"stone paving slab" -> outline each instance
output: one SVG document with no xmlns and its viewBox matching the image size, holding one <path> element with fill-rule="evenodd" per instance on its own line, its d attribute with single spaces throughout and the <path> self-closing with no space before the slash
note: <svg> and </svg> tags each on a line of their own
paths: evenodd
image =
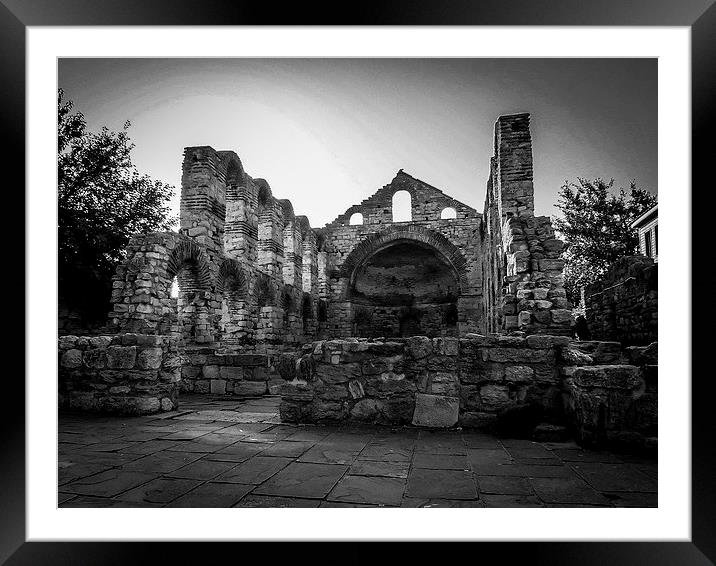
<svg viewBox="0 0 716 566">
<path fill-rule="evenodd" d="M 399 478 L 368 476 L 354 476 L 348 475 L 343 477 L 329 494 L 326 500 L 340 502 L 378 505 L 383 506 L 400 506 L 405 488 L 406 480 Z"/>
<path fill-rule="evenodd" d="M 215 481 L 258 485 L 263 483 L 292 462 L 292 458 L 269 457 L 257 455 L 231 469 L 217 477 Z"/>
<path fill-rule="evenodd" d="M 414 469 L 409 476 L 406 495 L 415 498 L 438 499 L 436 498 L 466 500 L 478 499 L 476 486 L 472 472 L 453 470 L 440 470 Z"/>
<path fill-rule="evenodd" d="M 139 503 L 150 503 L 165 504 L 173 501 L 201 484 L 201 480 L 166 478 L 158 478 L 123 493 L 114 498 L 118 500 Z"/>
<path fill-rule="evenodd" d="M 217 461 L 201 459 L 166 474 L 169 477 L 185 479 L 210 480 L 234 468 L 237 464 L 233 462 Z"/>
<path fill-rule="evenodd" d="M 62 507 L 412 507 L 657 507 L 657 460 L 646 456 L 584 450 L 572 442 L 547 443 L 520 439 L 501 439 L 478 431 L 440 430 L 364 425 L 295 425 L 278 421 L 278 396 L 245 400 L 184 396 L 180 412 L 133 418 L 62 414 L 59 421 L 58 466 L 58 505 Z"/>
<path fill-rule="evenodd" d="M 168 504 L 167 507 L 190 507 L 194 508 L 215 507 L 222 508 L 231 507 L 236 504 L 253 489 L 254 485 L 248 485 L 228 483 L 221 483 L 212 482 L 202 484 Z"/>
<path fill-rule="evenodd" d="M 377 476 L 399 478 L 407 478 L 409 473 L 410 465 L 408 462 L 404 462 L 357 460 L 351 467 L 349 471 L 350 475 Z"/>
<path fill-rule="evenodd" d="M 294 462 L 277 474 L 269 481 L 260 486 L 254 492 L 258 494 L 273 495 L 279 496 L 323 499 L 331 490 L 348 469 L 346 465 L 328 464 Z"/>
</svg>

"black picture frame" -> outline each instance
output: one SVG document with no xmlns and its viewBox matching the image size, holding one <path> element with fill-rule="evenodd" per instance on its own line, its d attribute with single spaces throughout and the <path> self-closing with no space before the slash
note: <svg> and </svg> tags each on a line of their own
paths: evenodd
<svg viewBox="0 0 716 566">
<path fill-rule="evenodd" d="M 3 199 L 16 198 L 15 209 L 31 215 L 24 202 L 25 122 L 25 39 L 27 26 L 166 25 L 472 25 L 688 26 L 691 30 L 692 126 L 692 303 L 706 310 L 697 317 L 685 288 L 683 308 L 692 309 L 692 535 L 691 542 L 471 543 L 457 547 L 466 554 L 462 558 L 441 546 L 412 545 L 399 549 L 401 560 L 448 559 L 544 563 L 549 564 L 708 564 L 716 561 L 716 440 L 712 407 L 716 391 L 707 360 L 712 332 L 706 304 L 716 287 L 707 245 L 710 239 L 708 215 L 714 208 L 712 164 L 716 158 L 715 126 L 716 74 L 716 7 L 713 0 L 589 0 L 486 0 L 361 2 L 339 12 L 340 4 L 300 3 L 284 6 L 258 2 L 211 0 L 0 0 L 0 90 L 4 97 L 0 112 L 4 141 L 9 142 L 3 153 L 4 170 L 19 176 L 14 182 L 6 181 Z M 6 366 L 0 444 L 0 561 L 9 564 L 63 564 L 194 563 L 216 553 L 204 544 L 25 542 L 25 389 L 17 371 Z M 367 542 L 355 550 L 324 543 L 318 552 L 301 543 L 264 544 L 236 551 L 234 544 L 220 547 L 232 556 L 248 560 L 258 549 L 262 558 L 271 562 L 304 558 L 341 564 L 378 560 L 396 552 L 383 544 Z M 8 256 L 21 250 L 19 232 L 6 246 L 6 262 L 14 262 L 14 295 L 18 295 L 18 278 L 24 281 L 24 257 L 13 260 Z M 19 332 L 24 314 L 7 315 L 6 324 Z M 691 376 L 665 376 L 687 383 Z M 6 338 L 6 349 L 16 347 Z M 25 291 L 25 303 L 33 298 Z"/>
</svg>

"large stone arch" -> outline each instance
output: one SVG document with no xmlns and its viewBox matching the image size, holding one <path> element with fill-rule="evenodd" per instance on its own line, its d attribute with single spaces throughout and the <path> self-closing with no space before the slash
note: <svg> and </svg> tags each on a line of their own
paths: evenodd
<svg viewBox="0 0 716 566">
<path fill-rule="evenodd" d="M 351 327 L 345 330 L 352 335 L 367 337 L 380 336 L 454 336 L 459 334 L 460 307 L 459 300 L 468 292 L 467 263 L 461 251 L 445 236 L 425 227 L 408 224 L 400 226 L 393 225 L 380 232 L 370 235 L 352 249 L 340 266 L 338 274 L 341 281 L 336 288 L 342 299 L 343 317 Z"/>
<path fill-rule="evenodd" d="M 167 296 L 175 276 L 179 286 L 179 295 L 176 300 L 170 299 L 172 310 L 176 310 L 176 326 L 172 332 L 177 334 L 185 344 L 192 342 L 200 343 L 213 341 L 214 337 L 209 301 L 212 294 L 212 280 L 210 264 L 207 254 L 196 242 L 186 236 L 179 236 L 167 262 L 166 269 L 166 276 Z"/>
<path fill-rule="evenodd" d="M 220 312 L 218 318 L 218 332 L 219 340 L 223 346 L 229 346 L 233 344 L 239 344 L 243 341 L 253 337 L 253 328 L 251 324 L 251 316 L 249 302 L 248 278 L 239 262 L 233 259 L 225 259 L 219 267 L 215 288 L 216 292 L 216 298 L 220 303 Z"/>
<path fill-rule="evenodd" d="M 465 293 L 468 287 L 467 270 L 467 261 L 460 250 L 442 234 L 421 226 L 413 225 L 391 226 L 380 232 L 370 235 L 352 249 L 340 267 L 340 276 L 349 279 L 345 294 L 349 294 L 357 268 L 373 255 L 384 248 L 400 241 L 413 241 L 434 249 L 448 262 L 455 272 L 460 286 L 461 293 Z"/>
</svg>

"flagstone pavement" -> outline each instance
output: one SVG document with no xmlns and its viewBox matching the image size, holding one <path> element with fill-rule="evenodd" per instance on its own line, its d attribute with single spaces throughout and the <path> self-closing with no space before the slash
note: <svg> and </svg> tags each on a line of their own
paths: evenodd
<svg viewBox="0 0 716 566">
<path fill-rule="evenodd" d="M 656 458 L 583 450 L 573 443 L 550 443 L 497 437 L 469 430 L 434 431 L 409 427 L 295 425 L 281 423 L 278 414 L 279 397 L 264 397 L 245 400 L 182 396 L 180 411 L 145 417 L 110 417 L 60 413 L 59 421 L 58 480 L 58 506 L 67 507 L 657 507 L 657 465 Z"/>
</svg>

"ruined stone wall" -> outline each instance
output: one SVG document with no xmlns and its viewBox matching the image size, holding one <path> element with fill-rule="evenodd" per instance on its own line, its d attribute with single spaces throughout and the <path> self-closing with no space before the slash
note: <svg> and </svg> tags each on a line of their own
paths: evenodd
<svg viewBox="0 0 716 566">
<path fill-rule="evenodd" d="M 564 336 L 534 335 L 526 337 L 470 334 L 463 338 L 438 338 L 416 337 L 390 340 L 348 339 L 313 342 L 294 354 L 284 353 L 275 368 L 288 383 L 281 388 L 281 419 L 290 422 L 336 422 L 347 421 L 439 427 L 464 426 L 491 430 L 531 418 L 533 427 L 542 422 L 568 425 L 581 443 L 595 445 L 629 444 L 633 447 L 647 447 L 655 442 L 657 426 L 657 374 L 656 345 L 623 348 L 618 342 L 575 342 Z"/>
<path fill-rule="evenodd" d="M 481 247 L 484 251 L 481 260 L 484 302 L 483 330 L 487 332 L 520 332 L 531 334 L 572 335 L 571 305 L 566 297 L 563 275 L 564 262 L 560 257 L 564 244 L 555 237 L 549 217 L 534 217 L 534 196 L 531 140 L 528 113 L 500 117 L 495 126 L 495 154 L 491 160 L 491 172 L 488 182 L 481 234 Z"/>
<path fill-rule="evenodd" d="M 181 372 L 182 381 L 180 387 L 181 392 L 196 393 L 209 393 L 217 395 L 255 396 L 278 393 L 278 387 L 285 382 L 278 375 L 275 365 L 277 359 L 276 355 L 253 353 L 231 354 L 221 354 L 212 348 L 200 347 L 192 347 L 184 350 Z"/>
<path fill-rule="evenodd" d="M 126 261 L 118 267 L 113 283 L 111 324 L 114 331 L 153 334 L 170 333 L 179 337 L 182 345 L 210 345 L 220 352 L 261 350 L 265 351 L 294 346 L 315 337 L 319 286 L 317 239 L 305 216 L 295 216 L 290 201 L 275 199 L 268 183 L 262 179 L 254 179 L 246 174 L 236 153 L 228 151 L 218 152 L 208 146 L 186 148 L 183 163 L 180 233 L 168 232 L 134 236 L 127 247 Z M 170 291 L 175 277 L 179 287 L 179 297 L 172 297 Z"/>
<path fill-rule="evenodd" d="M 480 214 L 424 182 L 414 178 L 401 170 L 392 181 L 360 204 L 353 206 L 320 231 L 325 252 L 325 263 L 328 276 L 320 292 L 328 307 L 327 320 L 320 327 L 322 337 L 346 337 L 361 333 L 358 328 L 361 318 L 375 321 L 374 327 L 365 331 L 379 336 L 386 328 L 399 327 L 399 319 L 412 316 L 422 320 L 422 311 L 429 311 L 424 324 L 416 323 L 416 334 L 447 335 L 464 333 L 477 330 L 482 309 L 482 288 L 479 258 L 482 250 L 477 235 L 480 223 Z M 442 311 L 442 306 L 432 310 L 419 307 L 410 312 L 407 305 L 390 309 L 384 305 L 374 308 L 367 304 L 353 300 L 351 287 L 357 270 L 375 253 L 388 246 L 405 241 L 426 247 L 445 260 L 460 286 L 459 295 L 456 299 L 456 321 L 438 322 L 438 315 L 434 311 Z M 399 191 L 407 191 L 411 196 L 411 221 L 392 222 L 393 196 Z M 447 207 L 455 210 L 455 219 L 441 219 L 441 214 Z M 351 216 L 357 213 L 363 214 L 362 224 L 350 225 Z"/>
<path fill-rule="evenodd" d="M 58 376 L 59 406 L 66 409 L 123 414 L 148 414 L 177 409 L 181 362 L 176 340 L 169 336 L 149 335 L 126 333 L 109 336 L 94 336 L 90 337 L 62 336 L 58 341 L 59 372 Z"/>
<path fill-rule="evenodd" d="M 642 256 L 627 256 L 618 260 L 603 279 L 585 288 L 585 311 L 588 328 L 593 339 L 606 340 L 617 340 L 627 344 L 644 345 L 657 340 L 658 332 L 658 268 L 653 259 Z"/>
<path fill-rule="evenodd" d="M 583 353 L 576 361 L 581 365 L 563 367 L 566 413 L 577 440 L 582 445 L 597 448 L 608 446 L 631 449 L 655 449 L 658 430 L 658 343 L 652 343 L 648 346 L 633 346 L 622 349 L 618 342 L 576 342 L 573 347 Z"/>
<path fill-rule="evenodd" d="M 310 422 L 351 420 L 395 424 L 424 424 L 436 415 L 421 414 L 420 406 L 428 406 L 427 414 L 437 405 L 442 405 L 442 420 L 435 426 L 451 426 L 457 423 L 467 426 L 488 427 L 494 423 L 499 412 L 518 405 L 535 404 L 557 419 L 562 413 L 561 383 L 558 362 L 558 348 L 566 346 L 569 340 L 563 337 L 533 336 L 529 338 L 469 335 L 465 338 L 436 338 L 418 337 L 388 340 L 349 339 L 316 342 L 306 346 L 281 375 L 290 382 L 282 390 L 281 416 L 286 421 Z"/>
</svg>

